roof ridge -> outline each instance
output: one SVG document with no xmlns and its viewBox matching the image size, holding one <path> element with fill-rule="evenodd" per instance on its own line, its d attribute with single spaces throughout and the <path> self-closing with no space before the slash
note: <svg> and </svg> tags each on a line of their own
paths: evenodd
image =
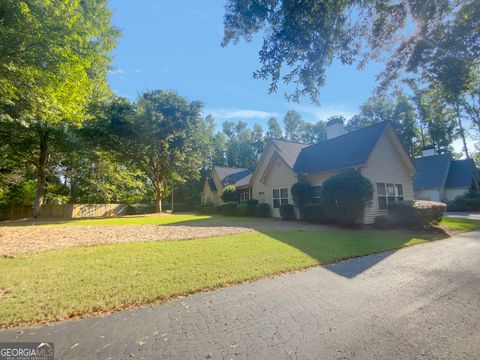
<svg viewBox="0 0 480 360">
<path fill-rule="evenodd" d="M 215 167 L 219 168 L 232 169 L 247 170 L 251 170 L 252 169 L 237 167 L 230 167 L 224 166 L 214 165 L 214 169 Z"/>
<path fill-rule="evenodd" d="M 308 148 L 322 144 L 324 144 L 330 141 L 338 139 L 343 137 L 347 135 L 349 135 L 374 127 L 382 125 L 384 126 L 389 123 L 391 123 L 391 121 L 389 120 L 385 120 L 365 127 L 348 132 L 346 132 L 343 134 L 330 139 L 325 140 L 315 144 L 311 144 Z"/>
</svg>

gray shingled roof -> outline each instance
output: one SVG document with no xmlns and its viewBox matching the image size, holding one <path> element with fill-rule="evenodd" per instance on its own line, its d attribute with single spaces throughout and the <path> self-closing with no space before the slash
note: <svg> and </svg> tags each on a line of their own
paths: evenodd
<svg viewBox="0 0 480 360">
<path fill-rule="evenodd" d="M 416 175 L 413 178 L 412 184 L 415 189 L 420 189 L 443 188 L 445 184 L 449 171 L 452 159 L 450 155 L 446 154 L 436 155 L 417 158 L 413 159 L 418 171 Z"/>
<path fill-rule="evenodd" d="M 456 188 L 471 187 L 474 182 L 478 184 L 477 171 L 475 165 L 472 159 L 467 159 L 463 160 L 454 160 L 451 162 L 450 169 L 446 182 L 445 187 L 448 188 Z"/>
<path fill-rule="evenodd" d="M 216 186 L 212 178 L 208 178 L 207 180 L 209 187 L 212 192 L 216 192 L 217 190 Z"/>
<path fill-rule="evenodd" d="M 413 189 L 448 188 L 469 188 L 473 183 L 478 184 L 478 172 L 472 159 L 460 160 L 453 160 L 450 155 L 446 154 L 429 156 L 414 159 L 414 162 L 417 167 L 418 171 L 417 175 L 413 177 Z"/>
<path fill-rule="evenodd" d="M 305 148 L 311 146 L 311 144 L 307 144 L 294 142 L 283 140 L 276 139 L 272 139 L 273 143 L 277 146 L 279 150 L 278 153 L 292 169 L 301 151 Z"/>
<path fill-rule="evenodd" d="M 295 162 L 293 168 L 297 174 L 306 174 L 353 167 L 365 164 L 368 160 L 369 156 L 388 123 L 388 120 L 380 123 L 348 133 L 320 143 L 303 148 Z"/>
<path fill-rule="evenodd" d="M 252 175 L 253 171 L 245 168 L 235 168 L 227 167 L 215 166 L 215 168 L 222 184 L 224 186 L 232 184 L 238 186 L 242 186 L 237 184 L 237 182 L 241 181 L 245 178 Z"/>
</svg>

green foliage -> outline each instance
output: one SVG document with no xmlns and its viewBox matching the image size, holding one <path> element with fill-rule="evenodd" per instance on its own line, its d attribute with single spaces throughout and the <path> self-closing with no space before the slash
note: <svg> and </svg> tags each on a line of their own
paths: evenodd
<svg viewBox="0 0 480 360">
<path fill-rule="evenodd" d="M 407 227 L 427 227 L 440 222 L 446 209 L 446 205 L 444 203 L 438 202 L 419 200 L 412 201 L 398 201 L 389 205 L 389 211 L 399 220 L 401 224 Z"/>
<path fill-rule="evenodd" d="M 306 204 L 303 209 L 303 219 L 310 222 L 321 224 L 326 224 L 333 223 L 334 219 L 328 216 L 324 209 L 322 205 L 320 204 L 314 203 L 316 204 Z"/>
<path fill-rule="evenodd" d="M 313 187 L 308 182 L 304 181 L 300 181 L 294 184 L 293 184 L 290 191 L 294 202 L 296 206 L 300 209 L 301 209 L 305 206 L 304 205 L 311 201 L 313 194 Z"/>
<path fill-rule="evenodd" d="M 255 216 L 260 217 L 270 217 L 271 215 L 271 210 L 269 204 L 265 203 L 259 203 L 256 207 L 255 212 Z"/>
<path fill-rule="evenodd" d="M 474 62 L 479 58 L 480 52 L 478 45 L 480 38 L 478 30 L 478 19 L 480 15 L 480 3 L 475 0 L 457 1 L 451 0 L 427 2 L 423 0 L 402 0 L 394 2 L 350 1 L 328 1 L 313 0 L 299 3 L 283 0 L 266 1 L 258 0 L 228 0 L 224 20 L 224 37 L 222 45 L 236 44 L 242 39 L 249 41 L 255 33 L 262 32 L 263 44 L 260 52 L 260 69 L 253 74 L 255 79 L 270 80 L 269 92 L 277 92 L 279 80 L 294 87 L 287 97 L 290 101 L 297 101 L 303 96 L 309 96 L 312 101 L 319 101 L 319 88 L 325 85 L 327 70 L 334 60 L 349 65 L 355 64 L 361 68 L 369 61 L 387 58 L 384 72 L 380 74 L 381 87 L 385 88 L 400 78 L 421 73 L 448 79 L 451 70 L 443 60 L 449 59 L 463 65 Z M 454 77 L 459 79 L 464 71 L 457 71 Z M 407 23 L 414 27 L 408 31 L 404 31 Z"/>
<path fill-rule="evenodd" d="M 280 126 L 280 125 L 275 117 L 271 117 L 268 121 L 268 129 L 265 136 L 265 140 L 272 139 L 281 139 L 283 136 L 282 130 Z"/>
<path fill-rule="evenodd" d="M 279 209 L 280 215 L 284 220 L 292 220 L 296 219 L 296 217 L 294 207 L 292 204 L 282 204 Z"/>
<path fill-rule="evenodd" d="M 203 204 L 205 205 L 201 205 L 197 206 L 197 211 L 202 214 L 216 214 L 220 211 L 219 207 L 215 206 L 212 204 Z"/>
<path fill-rule="evenodd" d="M 395 216 L 391 214 L 386 214 L 388 215 L 380 215 L 375 217 L 373 226 L 378 229 L 386 230 L 391 229 L 398 227 L 399 223 L 399 219 Z"/>
<path fill-rule="evenodd" d="M 221 195 L 221 199 L 225 202 L 234 202 L 238 201 L 238 193 L 234 185 L 229 185 L 225 187 L 224 188 Z"/>
<path fill-rule="evenodd" d="M 236 214 L 238 216 L 248 216 L 248 208 L 247 204 L 243 203 L 237 205 Z"/>
<path fill-rule="evenodd" d="M 448 203 L 447 208 L 450 211 L 480 211 L 480 192 L 476 191 L 472 191 L 467 194 L 463 196 L 458 196 L 455 200 Z"/>
<path fill-rule="evenodd" d="M 325 211 L 334 218 L 336 222 L 342 225 L 353 225 L 363 221 L 365 208 L 371 204 L 373 194 L 373 190 L 370 181 L 355 170 L 350 170 L 331 177 L 324 182 L 322 186 L 322 192 L 321 203 Z"/>
<path fill-rule="evenodd" d="M 258 200 L 254 199 L 250 199 L 245 202 L 246 208 L 246 215 L 249 216 L 255 216 L 257 204 L 258 204 Z"/>
<path fill-rule="evenodd" d="M 229 216 L 233 216 L 237 215 L 237 209 L 238 203 L 236 202 L 225 202 L 225 203 L 219 206 L 219 213 L 223 215 Z"/>
<path fill-rule="evenodd" d="M 147 176 L 150 181 L 155 192 L 157 211 L 161 211 L 162 200 L 169 191 L 173 184 L 184 183 L 200 177 L 200 170 L 209 157 L 210 143 L 208 127 L 200 116 L 202 105 L 199 101 L 190 102 L 175 93 L 158 90 L 142 94 L 134 106 L 124 99 L 118 99 L 110 104 L 106 118 L 94 123 L 91 130 L 97 137 L 98 145 L 105 149 L 114 153 L 120 161 L 125 162 L 139 170 Z"/>
</svg>

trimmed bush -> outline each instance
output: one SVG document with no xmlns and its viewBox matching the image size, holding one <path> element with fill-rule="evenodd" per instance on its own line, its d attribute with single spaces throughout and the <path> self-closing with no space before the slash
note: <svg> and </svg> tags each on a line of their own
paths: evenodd
<svg viewBox="0 0 480 360">
<path fill-rule="evenodd" d="M 313 188 L 310 183 L 305 181 L 301 181 L 292 185 L 291 190 L 292 197 L 295 204 L 299 209 L 301 218 L 303 218 L 303 212 L 304 206 L 310 202 L 312 198 L 313 194 Z"/>
<path fill-rule="evenodd" d="M 239 216 L 248 216 L 248 205 L 245 203 L 240 203 L 242 204 L 238 204 L 236 208 L 236 215 Z"/>
<path fill-rule="evenodd" d="M 303 219 L 310 222 L 314 223 L 323 224 L 328 224 L 333 222 L 333 219 L 329 218 L 326 214 L 321 204 L 314 203 L 316 204 L 307 204 L 304 206 L 303 213 Z"/>
<path fill-rule="evenodd" d="M 410 201 L 398 201 L 389 205 L 389 209 L 392 215 L 396 217 L 399 220 L 400 224 L 409 227 L 427 227 L 440 222 L 446 209 L 446 205 L 444 203 L 431 201 L 419 200 L 414 200 Z"/>
<path fill-rule="evenodd" d="M 237 208 L 238 204 L 235 202 L 227 202 L 219 206 L 219 213 L 223 215 L 229 216 L 233 216 L 237 215 Z"/>
<path fill-rule="evenodd" d="M 269 204 L 265 203 L 259 203 L 256 207 L 255 212 L 255 216 L 260 217 L 270 217 L 271 215 L 271 210 Z"/>
<path fill-rule="evenodd" d="M 284 220 L 292 220 L 296 218 L 295 213 L 294 206 L 291 204 L 284 204 L 279 207 L 280 215 Z"/>
<path fill-rule="evenodd" d="M 337 223 L 341 225 L 353 225 L 363 222 L 365 208 L 371 203 L 373 196 L 373 189 L 370 181 L 355 170 L 350 170 L 331 177 L 324 182 L 322 186 L 322 190 L 321 203 L 325 212 L 334 218 Z"/>
<path fill-rule="evenodd" d="M 200 205 L 197 207 L 197 211 L 202 214 L 214 214 L 218 213 L 219 210 L 220 209 L 212 204 L 203 204 L 205 205 Z"/>
<path fill-rule="evenodd" d="M 223 190 L 222 195 L 221 193 L 221 198 L 225 203 L 230 202 L 237 202 L 238 200 L 238 193 L 234 185 L 227 185 Z"/>
<path fill-rule="evenodd" d="M 247 207 L 247 211 L 246 215 L 249 216 L 255 216 L 256 209 L 258 202 L 258 200 L 254 199 L 250 199 L 245 202 L 245 204 Z"/>
<path fill-rule="evenodd" d="M 450 211 L 480 211 L 480 192 L 472 191 L 467 194 L 463 196 L 458 196 L 455 200 L 448 203 L 447 208 Z"/>
<path fill-rule="evenodd" d="M 392 229 L 398 227 L 399 223 L 399 221 L 396 217 L 391 214 L 387 214 L 389 215 L 384 215 L 376 216 L 374 220 L 373 226 L 378 229 L 384 229 L 382 230 Z"/>
</svg>

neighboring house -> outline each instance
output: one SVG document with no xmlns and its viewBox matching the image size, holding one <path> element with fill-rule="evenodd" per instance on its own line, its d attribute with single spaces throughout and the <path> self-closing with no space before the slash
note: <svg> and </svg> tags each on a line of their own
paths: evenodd
<svg viewBox="0 0 480 360">
<path fill-rule="evenodd" d="M 314 191 L 313 202 L 318 201 L 320 196 L 322 183 L 330 177 L 348 169 L 357 169 L 373 184 L 374 194 L 372 205 L 366 210 L 364 223 L 372 223 L 376 215 L 387 214 L 388 203 L 398 200 L 413 200 L 412 176 L 416 171 L 415 166 L 409 156 L 390 122 L 382 122 L 353 132 L 345 133 L 342 121 L 334 120 L 327 123 L 327 140 L 313 145 L 273 139 L 268 141 L 253 173 L 249 175 L 248 192 L 252 198 L 256 199 L 261 203 L 268 203 L 272 210 L 272 216 L 280 217 L 279 209 L 282 204 L 293 204 L 290 189 L 293 184 L 302 180 L 308 181 L 313 187 Z M 210 180 L 206 180 L 204 192 L 204 198 L 210 193 L 207 187 Z M 246 193 L 244 180 L 238 189 Z M 216 177 L 215 168 L 212 174 L 212 179 Z"/>
<path fill-rule="evenodd" d="M 240 201 L 243 202 L 251 198 L 249 183 L 250 178 L 254 170 L 243 168 L 233 168 L 229 167 L 215 166 L 212 171 L 210 177 L 207 178 L 205 182 L 202 194 L 202 204 L 209 204 L 218 205 L 222 203 L 221 195 L 225 187 L 229 185 L 235 185 L 235 186 L 239 192 Z"/>
<path fill-rule="evenodd" d="M 458 196 L 463 195 L 471 190 L 475 190 L 479 188 L 479 177 L 475 164 L 472 159 L 458 160 L 453 160 L 450 154 L 441 154 L 437 155 L 433 147 L 430 146 L 423 149 L 422 157 L 413 159 L 418 171 L 417 175 L 413 179 L 414 194 L 416 199 L 437 201 L 441 201 L 445 202 L 454 200 Z"/>
</svg>

